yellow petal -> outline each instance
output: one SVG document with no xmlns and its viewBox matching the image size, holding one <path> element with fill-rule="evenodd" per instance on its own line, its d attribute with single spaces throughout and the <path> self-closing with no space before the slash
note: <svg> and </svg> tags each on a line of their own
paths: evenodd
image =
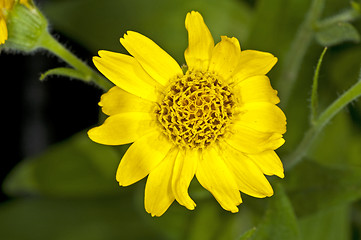
<svg viewBox="0 0 361 240">
<path fill-rule="evenodd" d="M 183 75 L 182 71 L 180 67 L 176 61 L 167 53 L 151 40 L 143 35 L 132 31 L 128 31 L 120 41 L 121 43 L 126 49 L 141 65 L 144 69 L 151 77 L 159 82 L 162 86 L 167 86 L 170 80 L 179 75 Z"/>
<path fill-rule="evenodd" d="M 155 106 L 156 106 L 154 102 L 148 101 L 144 99 L 131 94 L 116 86 L 115 86 L 106 93 L 101 96 L 101 100 L 99 104 L 102 108 L 103 112 L 108 115 L 114 115 L 119 113 L 130 112 L 146 112 L 150 113 L 153 112 Z"/>
<path fill-rule="evenodd" d="M 145 192 L 145 197 L 144 202 L 146 211 L 153 216 L 161 216 L 169 207 L 175 199 L 172 189 L 172 172 L 174 164 L 178 151 L 174 149 L 168 152 L 168 153 L 162 161 L 149 175 L 146 183 Z"/>
<path fill-rule="evenodd" d="M 31 8 L 31 4 L 33 4 L 29 1 L 31 0 L 21 0 L 19 1 L 21 5 L 22 4 L 29 8 Z"/>
<path fill-rule="evenodd" d="M 277 62 L 277 58 L 272 55 L 272 54 L 264 52 L 252 50 L 246 50 L 241 52 L 240 57 L 239 63 L 236 71 L 235 72 L 234 80 L 236 83 L 241 81 L 249 77 L 257 75 L 264 75 L 268 73 L 276 63 Z"/>
<path fill-rule="evenodd" d="M 120 163 L 117 171 L 116 178 L 120 186 L 127 186 L 132 184 L 140 180 L 146 176 L 154 169 L 159 165 L 168 153 L 172 146 L 172 145 L 159 131 L 155 131 L 144 135 L 144 136 L 133 143 L 129 148 L 123 157 Z"/>
<path fill-rule="evenodd" d="M 232 125 L 229 131 L 232 133 L 224 140 L 229 144 L 238 150 L 244 153 L 258 153 L 262 152 L 266 150 L 273 150 L 278 148 L 283 145 L 284 141 L 281 134 L 275 133 L 261 132 L 254 129 L 250 128 L 246 125 L 238 123 Z"/>
<path fill-rule="evenodd" d="M 235 38 L 229 38 L 225 36 L 221 36 L 221 40 L 214 48 L 212 53 L 212 57 L 210 62 L 209 69 L 210 72 L 214 72 L 220 76 L 225 80 L 229 79 L 235 70 L 235 69 L 238 64 L 240 56 L 241 51 L 239 41 Z"/>
<path fill-rule="evenodd" d="M 194 202 L 190 197 L 188 193 L 188 189 L 189 185 L 195 174 L 197 166 L 199 159 L 199 155 L 197 150 L 187 150 L 185 151 L 180 151 L 175 161 L 173 172 L 172 183 L 172 187 L 174 195 L 177 201 L 182 205 L 186 207 L 191 210 L 195 209 L 196 204 Z"/>
<path fill-rule="evenodd" d="M 217 151 L 213 147 L 209 147 L 203 150 L 203 153 L 196 172 L 196 176 L 200 184 L 206 189 L 212 193 L 212 194 L 223 208 L 234 213 L 239 211 L 238 210 L 237 206 L 242 202 L 239 190 L 234 178 L 232 174 Z"/>
<path fill-rule="evenodd" d="M 266 151 L 259 154 L 247 154 L 248 157 L 253 160 L 254 163 L 257 164 L 264 174 L 269 175 L 275 175 L 281 178 L 284 178 L 284 170 L 283 165 L 280 159 L 277 154 L 273 151 Z"/>
<path fill-rule="evenodd" d="M 154 79 L 146 72 L 135 58 L 131 56 L 125 54 L 114 52 L 103 50 L 98 51 L 98 53 L 101 58 L 105 58 L 109 61 L 113 61 L 117 63 L 122 64 L 122 62 L 125 62 L 125 65 L 134 65 L 128 67 L 130 68 L 126 70 L 131 70 L 131 74 L 133 73 L 142 81 L 150 85 L 154 85 L 158 88 L 164 89 L 162 85 L 160 84 Z"/>
<path fill-rule="evenodd" d="M 102 125 L 91 129 L 88 132 L 89 138 L 95 142 L 108 145 L 120 145 L 129 143 L 133 142 L 144 135 L 146 133 L 154 130 L 155 124 L 156 119 L 150 113 L 133 112 L 127 113 L 122 113 L 108 117 Z"/>
<path fill-rule="evenodd" d="M 0 16 L 0 44 L 4 44 L 6 39 L 8 39 L 8 33 L 5 19 Z"/>
<path fill-rule="evenodd" d="M 270 81 L 268 77 L 264 75 L 260 75 L 247 78 L 235 86 L 233 90 L 237 93 L 242 103 L 255 102 L 269 102 L 275 104 L 279 103 L 279 99 L 277 95 L 277 91 L 272 88 Z"/>
<path fill-rule="evenodd" d="M 249 127 L 259 131 L 266 132 L 276 132 L 282 134 L 286 132 L 286 118 L 283 112 L 280 108 L 273 104 L 265 102 L 250 102 L 252 103 L 247 103 L 240 108 L 241 113 L 237 116 L 235 120 L 241 122 Z"/>
<path fill-rule="evenodd" d="M 5 8 L 6 10 L 10 10 L 13 6 L 15 2 L 14 0 L 4 0 L 0 1 L 0 6 L 1 8 Z"/>
<path fill-rule="evenodd" d="M 214 41 L 212 36 L 202 17 L 198 12 L 193 11 L 187 14 L 185 22 L 185 26 L 188 32 L 188 39 L 189 45 L 185 52 L 185 59 L 190 70 L 201 70 L 205 71 L 208 69 L 209 63 L 214 45 Z"/>
<path fill-rule="evenodd" d="M 143 69 L 137 61 L 133 57 L 123 54 L 106 51 L 99 51 L 98 53 L 100 57 L 94 57 L 93 61 L 95 65 L 101 73 L 116 85 L 124 90 L 137 96 L 151 101 L 158 102 L 158 95 L 161 90 L 161 86 L 154 81 Z"/>
<path fill-rule="evenodd" d="M 222 151 L 222 155 L 223 159 L 227 166 L 231 171 L 237 183 L 238 189 L 242 192 L 248 195 L 260 198 L 273 195 L 273 190 L 271 186 L 266 178 L 263 174 L 259 167 L 249 158 L 245 155 L 231 147 L 226 144 L 220 144 L 220 150 Z"/>
</svg>

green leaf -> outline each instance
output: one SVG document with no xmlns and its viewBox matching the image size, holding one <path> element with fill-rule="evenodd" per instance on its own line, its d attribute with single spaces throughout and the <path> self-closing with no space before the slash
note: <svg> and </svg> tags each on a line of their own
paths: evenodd
<svg viewBox="0 0 361 240">
<path fill-rule="evenodd" d="M 248 48 L 255 49 L 262 49 L 262 51 L 270 51 L 278 57 L 280 57 L 279 61 L 283 61 L 284 57 L 283 57 L 292 41 L 297 31 L 297 26 L 299 26 L 303 19 L 310 5 L 310 0 L 301 1 L 297 0 L 275 0 L 271 1 L 267 0 L 258 0 L 255 5 L 255 12 L 253 16 L 252 26 L 249 37 L 246 43 Z M 273 35 L 275 37 L 268 38 Z M 269 39 L 266 41 L 263 39 Z M 271 71 L 277 71 L 277 69 Z"/>
<path fill-rule="evenodd" d="M 350 207 L 347 205 L 339 205 L 341 206 L 331 207 L 317 212 L 303 218 L 299 222 L 302 233 L 303 239 L 312 240 L 330 240 L 351 239 L 350 229 L 350 219 L 349 215 L 350 211 Z"/>
<path fill-rule="evenodd" d="M 80 79 L 80 80 L 89 81 L 84 73 L 81 72 L 75 69 L 64 67 L 61 67 L 57 68 L 51 69 L 42 74 L 41 75 L 40 80 L 46 80 L 44 79 L 52 75 L 63 76 L 71 78 Z"/>
<path fill-rule="evenodd" d="M 351 6 L 353 10 L 359 14 L 361 13 L 361 4 L 360 3 L 355 1 L 351 1 Z"/>
<path fill-rule="evenodd" d="M 355 42 L 359 42 L 360 40 L 360 36 L 356 29 L 350 23 L 344 22 L 338 22 L 338 23 L 330 25 L 322 26 L 317 30 L 316 34 L 316 38 L 319 43 L 323 46 L 331 46 L 339 44 L 348 41 Z"/>
<path fill-rule="evenodd" d="M 75 199 L 71 200 L 47 199 L 30 199 L 14 200 L 0 205 L 0 225 L 1 239 L 22 240 L 38 240 L 42 239 L 63 240 L 100 240 L 125 239 L 129 240 L 146 239 L 164 239 L 161 234 L 157 233 L 143 222 L 140 217 L 134 209 L 132 202 L 132 198 L 128 195 L 121 198 L 107 199 Z M 147 215 L 141 212 L 139 214 Z"/>
<path fill-rule="evenodd" d="M 246 232 L 241 236 L 240 240 L 251 240 L 253 236 L 256 231 L 256 228 L 253 228 L 251 229 Z"/>
<path fill-rule="evenodd" d="M 172 56 L 181 64 L 184 62 L 183 53 L 187 46 L 187 36 L 184 24 L 185 17 L 187 12 L 193 10 L 200 11 L 215 37 L 216 42 L 220 40 L 220 35 L 237 36 L 241 41 L 247 36 L 252 10 L 248 5 L 240 1 L 228 0 L 219 1 L 217 0 L 186 0 L 129 1 L 110 0 L 104 1 L 93 0 L 81 1 L 72 1 L 54 0 L 46 3 L 43 7 L 44 13 L 48 16 L 53 28 L 80 42 L 85 47 L 91 50 L 94 54 L 100 49 L 105 49 L 119 52 L 122 48 L 118 40 L 129 30 L 137 31 L 149 37 L 158 44 Z"/>
<path fill-rule="evenodd" d="M 293 208 L 281 184 L 276 184 L 274 196 L 270 200 L 268 208 L 263 219 L 259 225 L 254 233 L 247 239 L 254 240 L 262 240 L 266 239 L 271 240 L 288 240 L 290 239 L 295 240 L 300 239 L 300 234 L 298 225 L 296 217 L 294 213 Z"/>
<path fill-rule="evenodd" d="M 197 212 L 194 216 L 189 233 L 189 237 L 186 239 L 192 240 L 196 240 L 201 239 L 205 240 L 210 239 L 208 240 L 214 239 L 214 237 L 219 235 L 221 229 L 219 229 L 222 224 L 221 219 L 218 211 L 219 207 L 212 203 L 207 202 L 203 201 L 203 206 L 197 206 Z"/>
<path fill-rule="evenodd" d="M 189 230 L 187 233 L 187 240 L 196 240 L 200 239 L 205 240 L 211 240 L 215 239 L 220 240 L 236 239 L 242 231 L 240 230 L 246 225 L 237 215 L 241 215 L 249 220 L 246 213 L 242 210 L 236 215 L 226 212 L 225 212 L 213 198 L 205 199 L 197 202 L 197 209 L 192 213 L 192 217 Z"/>
<path fill-rule="evenodd" d="M 350 1 L 350 5 L 351 6 L 346 9 L 340 11 L 337 6 L 337 4 L 333 3 L 333 7 L 337 9 L 338 13 L 322 20 L 317 23 L 317 26 L 329 26 L 342 22 L 349 22 L 354 21 L 360 17 L 361 16 L 360 5 L 360 4 L 354 1 Z"/>
<path fill-rule="evenodd" d="M 351 167 L 360 165 L 361 147 L 361 136 L 359 131 L 355 131 L 357 126 L 351 122 L 350 115 L 348 111 L 343 111 L 335 117 L 332 121 L 332 123 L 327 126 L 324 131 L 312 145 L 309 155 L 312 156 L 312 160 L 319 163 L 324 166 L 331 165 L 331 167 L 337 165 L 343 165 Z"/>
<path fill-rule="evenodd" d="M 112 147 L 100 145 L 91 141 L 87 136 L 86 132 L 82 132 L 65 141 L 60 143 L 49 148 L 46 152 L 39 156 L 22 161 L 9 175 L 4 183 L 4 191 L 8 194 L 14 196 L 26 194 L 51 196 L 60 197 L 82 197 L 112 195 L 117 193 L 120 189 L 117 185 L 115 178 L 115 173 L 119 162 L 121 158 L 121 154 L 117 153 Z M 123 147 L 122 152 L 124 153 L 126 147 Z"/>
<path fill-rule="evenodd" d="M 278 83 L 278 87 L 280 95 L 280 99 L 284 99 L 282 104 L 286 109 L 290 96 L 294 93 L 293 89 L 296 82 L 299 77 L 301 66 L 304 60 L 307 50 L 310 45 L 313 38 L 314 34 L 312 27 L 315 21 L 317 21 L 321 14 L 325 4 L 325 0 L 313 0 L 306 14 L 303 16 L 304 20 L 298 28 L 295 28 L 295 25 L 292 26 L 293 29 L 298 29 L 291 44 L 289 49 L 285 55 L 282 65 L 280 80 Z M 284 11 L 283 6 L 281 6 L 282 11 Z M 280 24 L 283 24 L 284 19 Z M 287 47 L 284 49 L 288 49 Z"/>
<path fill-rule="evenodd" d="M 304 161 L 287 174 L 287 180 L 285 184 L 288 194 L 296 212 L 297 216 L 304 216 L 336 206 L 354 202 L 361 198 L 361 167 L 353 166 L 348 166 L 344 164 L 336 165 L 332 166 L 328 165 L 327 167 L 310 161 Z"/>
</svg>

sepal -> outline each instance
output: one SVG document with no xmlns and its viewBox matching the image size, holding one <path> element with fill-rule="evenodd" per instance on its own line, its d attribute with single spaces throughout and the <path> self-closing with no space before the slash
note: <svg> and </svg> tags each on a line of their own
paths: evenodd
<svg viewBox="0 0 361 240">
<path fill-rule="evenodd" d="M 6 50 L 12 50 L 26 52 L 31 52 L 35 50 L 40 47 L 42 35 L 48 31 L 48 24 L 47 20 L 43 15 L 34 5 L 32 1 L 25 1 L 25 3 L 21 3 L 21 0 L 20 3 L 14 5 L 14 6 L 9 12 L 7 18 L 8 38 L 5 43 L 2 47 Z"/>
</svg>

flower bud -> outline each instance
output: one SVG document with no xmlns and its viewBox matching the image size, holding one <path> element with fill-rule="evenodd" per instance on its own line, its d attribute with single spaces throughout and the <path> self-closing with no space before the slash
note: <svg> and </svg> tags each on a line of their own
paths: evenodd
<svg viewBox="0 0 361 240">
<path fill-rule="evenodd" d="M 46 19 L 38 9 L 34 5 L 32 1 L 21 0 L 20 2 L 16 1 L 12 8 L 8 10 L 6 17 L 6 25 L 8 33 L 8 37 L 3 46 L 6 50 L 17 50 L 25 52 L 30 52 L 38 48 L 41 40 L 41 36 L 47 31 L 48 23 Z"/>
</svg>

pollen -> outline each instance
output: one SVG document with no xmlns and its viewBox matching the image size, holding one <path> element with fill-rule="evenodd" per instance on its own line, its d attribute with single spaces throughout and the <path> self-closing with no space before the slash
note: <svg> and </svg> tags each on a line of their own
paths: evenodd
<svg viewBox="0 0 361 240">
<path fill-rule="evenodd" d="M 158 120 L 164 130 L 163 132 L 177 145 L 184 148 L 197 149 L 206 147 L 224 135 L 233 115 L 235 102 L 234 97 L 229 86 L 223 85 L 221 79 L 216 75 L 212 73 L 199 71 L 189 71 L 184 75 L 176 78 L 172 80 L 170 86 L 156 112 Z"/>
</svg>

